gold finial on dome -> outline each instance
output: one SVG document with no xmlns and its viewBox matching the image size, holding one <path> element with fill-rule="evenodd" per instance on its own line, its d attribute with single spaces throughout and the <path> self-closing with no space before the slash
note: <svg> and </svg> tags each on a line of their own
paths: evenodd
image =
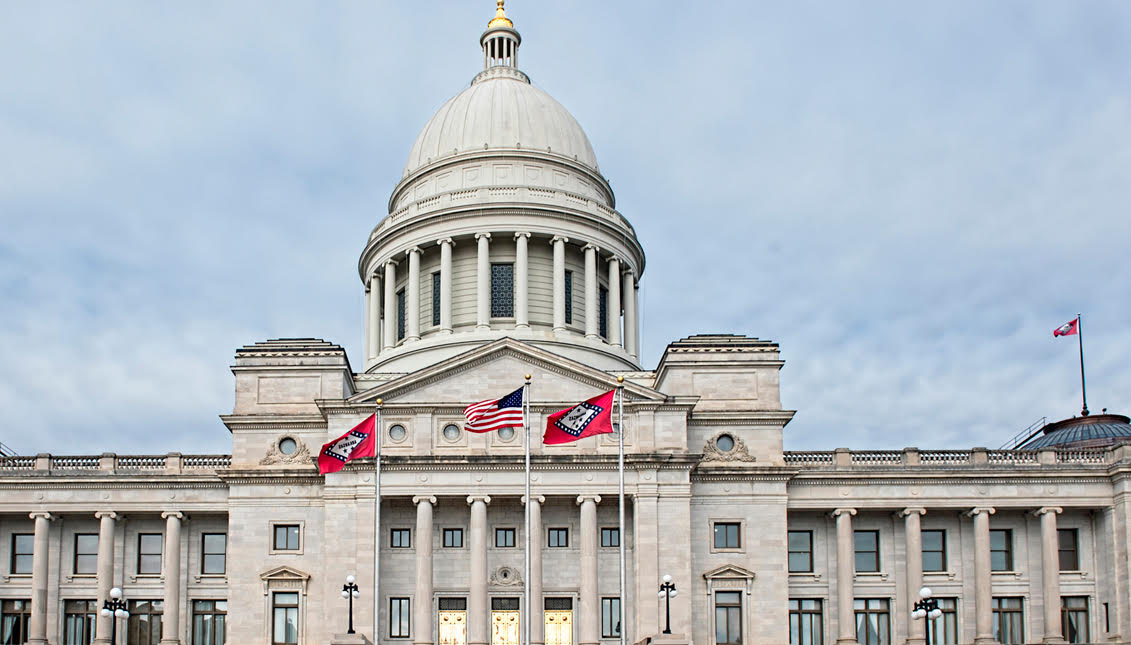
<svg viewBox="0 0 1131 645">
<path fill-rule="evenodd" d="M 496 16 L 488 23 L 488 28 L 502 27 L 513 28 L 513 22 L 506 17 L 504 9 L 504 0 L 497 0 Z"/>
</svg>

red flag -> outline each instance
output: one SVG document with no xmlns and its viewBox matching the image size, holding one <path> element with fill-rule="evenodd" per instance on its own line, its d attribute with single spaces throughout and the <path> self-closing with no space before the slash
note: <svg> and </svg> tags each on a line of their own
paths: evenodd
<svg viewBox="0 0 1131 645">
<path fill-rule="evenodd" d="M 1055 329 L 1053 333 L 1055 337 L 1071 335 L 1076 335 L 1078 332 L 1078 319 L 1073 319 L 1073 320 Z"/>
<path fill-rule="evenodd" d="M 548 417 L 546 429 L 543 439 L 544 444 L 558 444 L 572 442 L 592 435 L 613 433 L 611 414 L 615 393 L 615 389 L 573 406 L 556 412 Z"/>
<path fill-rule="evenodd" d="M 346 462 L 352 459 L 368 457 L 374 457 L 376 453 L 375 430 L 375 415 L 371 415 L 355 427 L 335 440 L 323 445 L 318 457 L 319 474 L 338 472 L 343 468 Z"/>
</svg>

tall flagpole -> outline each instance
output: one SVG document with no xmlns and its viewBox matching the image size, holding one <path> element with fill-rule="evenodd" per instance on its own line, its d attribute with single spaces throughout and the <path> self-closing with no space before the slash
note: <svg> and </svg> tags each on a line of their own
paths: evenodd
<svg viewBox="0 0 1131 645">
<path fill-rule="evenodd" d="M 624 435 L 623 412 L 624 380 L 623 376 L 617 376 L 618 428 L 617 432 L 618 440 L 619 511 L 618 541 L 619 551 L 619 617 L 619 633 L 621 645 L 625 645 L 626 641 L 625 608 L 626 570 L 625 547 L 624 514 Z"/>
<path fill-rule="evenodd" d="M 1077 328 L 1079 345 L 1080 361 L 1081 382 L 1082 390 L 1082 416 L 1088 416 L 1089 412 L 1086 401 L 1086 394 L 1083 351 L 1082 348 L 1082 338 L 1083 334 L 1082 327 L 1082 317 L 1078 312 L 1077 321 Z"/>
<path fill-rule="evenodd" d="M 380 586 L 379 567 L 381 536 L 381 470 L 382 456 L 381 452 L 383 431 L 382 422 L 382 412 L 383 400 L 379 397 L 376 401 L 377 408 L 375 429 L 376 439 L 375 459 L 376 463 L 375 468 L 374 534 L 374 567 L 373 571 L 374 589 L 373 607 L 374 611 L 373 632 L 373 643 L 379 643 L 380 639 L 379 619 L 381 603 L 379 590 Z"/>
<path fill-rule="evenodd" d="M 530 477 L 531 466 L 530 445 L 531 440 L 529 415 L 530 393 L 532 374 L 526 374 L 525 379 L 523 401 L 523 421 L 525 436 L 524 444 L 525 448 L 525 458 L 524 521 L 525 525 L 524 534 L 525 538 L 524 561 L 524 606 L 521 618 L 524 626 L 525 645 L 530 645 L 532 633 L 530 588 L 531 572 L 530 550 L 531 542 L 531 519 L 530 508 L 531 502 Z"/>
</svg>

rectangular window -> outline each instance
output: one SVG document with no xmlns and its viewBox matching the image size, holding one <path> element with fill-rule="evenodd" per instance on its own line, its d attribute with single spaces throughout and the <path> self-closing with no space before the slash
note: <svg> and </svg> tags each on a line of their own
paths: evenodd
<svg viewBox="0 0 1131 645">
<path fill-rule="evenodd" d="M 272 645 L 297 645 L 299 628 L 298 618 L 299 602 L 299 594 L 295 592 L 275 592 L 273 596 L 273 603 L 272 612 L 273 616 L 272 637 Z"/>
<path fill-rule="evenodd" d="M 441 286 L 440 273 L 436 272 L 432 274 L 432 322 L 433 326 L 439 326 L 441 323 Z"/>
<path fill-rule="evenodd" d="M 463 532 L 462 528 L 445 528 L 443 531 L 443 547 L 448 548 L 463 548 Z"/>
<path fill-rule="evenodd" d="M 1088 596 L 1061 596 L 1062 612 L 1062 634 L 1068 643 L 1090 643 L 1089 630 Z"/>
<path fill-rule="evenodd" d="M 874 530 L 854 531 L 855 559 L 855 572 L 880 572 L 879 544 L 879 532 Z"/>
<path fill-rule="evenodd" d="M 398 528 L 396 529 L 392 529 L 390 535 L 390 544 L 391 548 L 411 548 L 411 530 L 406 528 Z"/>
<path fill-rule="evenodd" d="M 226 571 L 226 533 L 203 533 L 202 538 L 202 556 L 201 573 L 209 575 L 223 575 Z"/>
<path fill-rule="evenodd" d="M 569 325 L 573 323 L 573 271 L 565 271 L 564 282 L 565 323 Z"/>
<path fill-rule="evenodd" d="M 620 541 L 619 528 L 613 527 L 606 527 L 601 529 L 601 547 L 620 547 Z"/>
<path fill-rule="evenodd" d="M 392 638 L 406 638 L 410 637 L 410 599 L 405 597 L 399 597 L 397 598 L 390 598 L 389 613 L 389 636 Z"/>
<path fill-rule="evenodd" d="M 716 645 L 742 645 L 742 617 L 741 592 L 720 591 L 715 593 L 715 617 Z"/>
<path fill-rule="evenodd" d="M 812 531 L 788 531 L 788 572 L 808 573 L 813 571 L 812 548 Z"/>
<path fill-rule="evenodd" d="M 1062 571 L 1074 571 L 1079 570 L 1078 545 L 1078 533 L 1076 529 L 1057 529 L 1058 546 L 1059 568 Z"/>
<path fill-rule="evenodd" d="M 520 598 L 497 597 L 491 598 L 491 607 L 492 611 L 520 611 Z"/>
<path fill-rule="evenodd" d="M 28 642 L 30 615 L 30 600 L 2 600 L 0 604 L 0 643 L 6 643 L 19 644 Z"/>
<path fill-rule="evenodd" d="M 467 611 L 467 600 L 463 597 L 443 597 L 437 599 L 438 605 L 438 609 L 441 611 Z"/>
<path fill-rule="evenodd" d="M 192 645 L 224 645 L 226 638 L 226 600 L 194 600 L 192 606 L 193 615 L 192 620 Z"/>
<path fill-rule="evenodd" d="M 90 645 L 93 639 L 96 617 L 98 613 L 97 600 L 65 600 L 64 605 L 64 625 L 62 645 Z"/>
<path fill-rule="evenodd" d="M 714 548 L 719 549 L 736 549 L 741 548 L 740 522 L 715 522 L 713 525 L 713 540 Z"/>
<path fill-rule="evenodd" d="M 516 536 L 516 530 L 513 528 L 497 528 L 495 532 L 495 546 L 498 548 L 512 548 L 515 546 Z"/>
<path fill-rule="evenodd" d="M 601 599 L 602 621 L 602 638 L 618 638 L 620 635 L 620 599 L 617 597 L 606 597 Z"/>
<path fill-rule="evenodd" d="M 888 599 L 855 599 L 854 604 L 857 638 L 859 645 L 890 645 L 890 616 Z"/>
<path fill-rule="evenodd" d="M 790 645 L 823 645 L 823 630 L 822 599 L 790 599 L 789 603 Z M 807 531 L 799 533 L 811 533 Z"/>
<path fill-rule="evenodd" d="M 957 620 L 957 598 L 937 598 L 938 606 L 943 615 L 930 621 L 931 637 L 931 645 L 956 645 L 958 641 Z"/>
<path fill-rule="evenodd" d="M 137 574 L 161 574 L 163 536 L 159 534 L 138 534 Z"/>
<path fill-rule="evenodd" d="M 127 625 L 128 629 L 127 641 L 128 645 L 160 645 L 162 633 L 163 600 L 140 600 L 136 601 L 128 601 L 129 616 Z"/>
<path fill-rule="evenodd" d="M 1012 551 L 1012 531 L 1007 529 L 990 530 L 991 568 L 992 571 L 1011 571 L 1013 568 Z"/>
<path fill-rule="evenodd" d="M 550 528 L 548 531 L 548 547 L 559 548 L 564 548 L 569 546 L 568 528 Z"/>
<path fill-rule="evenodd" d="M 293 550 L 296 551 L 300 549 L 300 525 L 274 525 L 274 550 L 281 551 Z"/>
<path fill-rule="evenodd" d="M 514 264 L 491 264 L 491 318 L 514 318 Z"/>
<path fill-rule="evenodd" d="M 993 597 L 993 637 L 996 642 L 1006 645 L 1024 643 L 1022 597 Z"/>
<path fill-rule="evenodd" d="M 75 534 L 74 541 L 75 548 L 74 552 L 73 573 L 76 575 L 92 575 L 96 573 L 97 569 L 97 555 L 99 538 L 98 534 Z"/>
<path fill-rule="evenodd" d="M 402 288 L 396 292 L 397 308 L 397 340 L 403 340 L 406 335 L 406 322 L 407 306 L 405 289 Z"/>
<path fill-rule="evenodd" d="M 599 332 L 602 337 L 608 339 L 608 289 L 604 286 L 599 286 Z"/>
<path fill-rule="evenodd" d="M 937 572 L 946 571 L 947 567 L 946 552 L 946 530 L 923 530 L 921 534 L 922 554 L 922 569 L 926 572 Z"/>
<path fill-rule="evenodd" d="M 10 574 L 31 574 L 32 570 L 34 538 L 34 534 L 12 534 L 12 542 L 10 568 Z"/>
</svg>

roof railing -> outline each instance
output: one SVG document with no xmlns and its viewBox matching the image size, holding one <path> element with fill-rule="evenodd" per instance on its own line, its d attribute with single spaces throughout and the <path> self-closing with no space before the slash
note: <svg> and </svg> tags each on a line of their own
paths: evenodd
<svg viewBox="0 0 1131 645">
<path fill-rule="evenodd" d="M 1015 435 L 998 449 L 1001 450 L 1014 450 L 1026 443 L 1040 432 L 1047 423 L 1047 417 L 1043 416 L 1020 432 Z"/>
</svg>

